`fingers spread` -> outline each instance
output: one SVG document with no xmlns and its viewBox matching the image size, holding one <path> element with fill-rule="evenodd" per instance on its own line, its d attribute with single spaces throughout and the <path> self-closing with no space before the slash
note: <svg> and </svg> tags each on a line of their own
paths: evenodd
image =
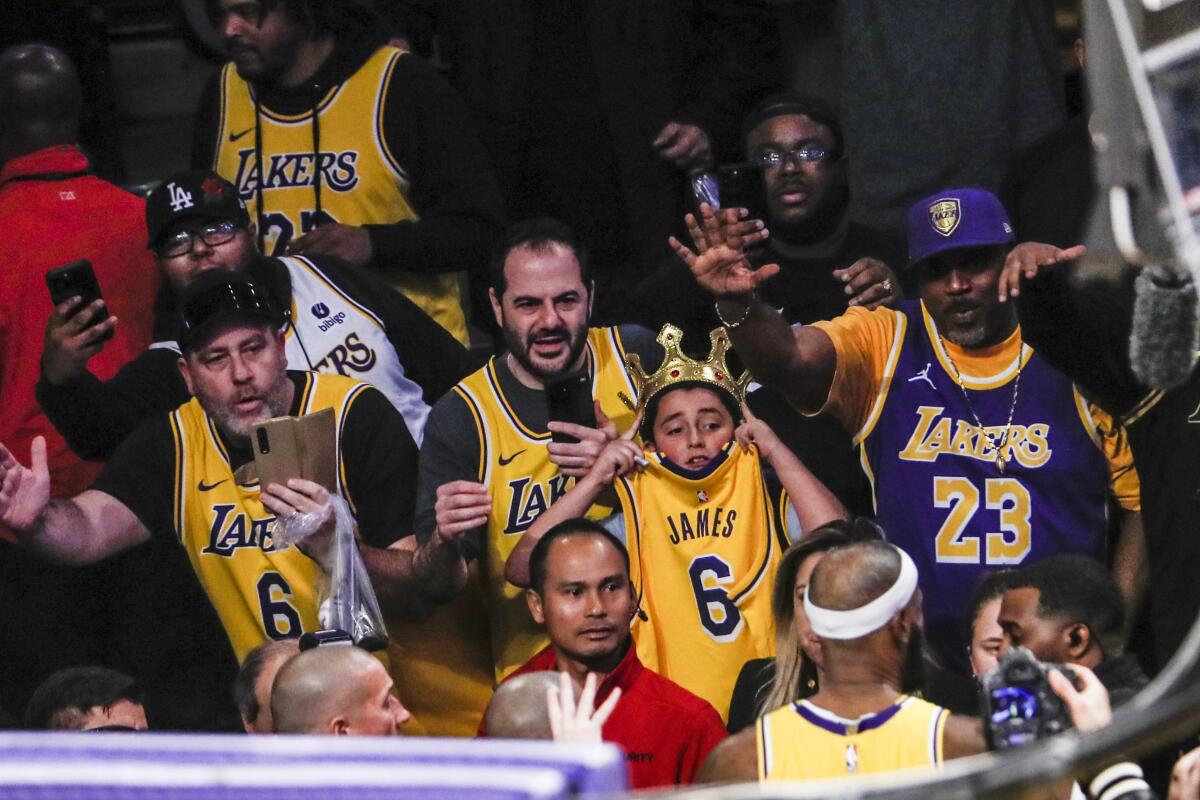
<svg viewBox="0 0 1200 800">
<path fill-rule="evenodd" d="M 669 245 L 679 258 L 685 262 L 690 268 L 696 261 L 696 254 L 686 247 L 681 244 L 675 237 L 671 236 L 668 240 Z"/>
</svg>

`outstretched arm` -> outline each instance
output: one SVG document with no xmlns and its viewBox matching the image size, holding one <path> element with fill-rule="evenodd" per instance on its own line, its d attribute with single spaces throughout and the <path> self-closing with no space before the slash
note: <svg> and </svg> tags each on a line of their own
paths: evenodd
<svg viewBox="0 0 1200 800">
<path fill-rule="evenodd" d="M 835 519 L 846 519 L 849 513 L 841 502 L 800 460 L 778 437 L 766 423 L 755 417 L 747 405 L 743 404 L 744 421 L 734 435 L 741 446 L 757 445 L 761 457 L 773 467 L 795 510 L 803 532 L 807 533 Z"/>
<path fill-rule="evenodd" d="M 44 437 L 33 439 L 30 467 L 20 464 L 8 449 L 0 443 L 0 521 L 15 531 L 23 545 L 51 560 L 70 565 L 89 564 L 149 539 L 149 532 L 129 508 L 104 492 L 88 490 L 72 499 L 49 500 L 50 482 Z"/>
<path fill-rule="evenodd" d="M 743 247 L 766 236 L 765 228 L 748 235 L 740 235 L 736 209 L 716 213 L 706 205 L 701 206 L 701 221 L 689 214 L 685 219 L 696 251 L 689 249 L 673 238 L 669 241 L 676 253 L 688 266 L 699 285 L 715 298 L 717 310 L 740 357 L 757 380 L 780 389 L 796 407 L 806 411 L 816 411 L 824 404 L 832 384 L 836 363 L 836 352 L 827 334 L 810 326 L 791 327 L 782 316 L 757 298 L 757 288 L 780 271 L 778 264 L 769 264 L 753 269 L 746 258 Z"/>
</svg>

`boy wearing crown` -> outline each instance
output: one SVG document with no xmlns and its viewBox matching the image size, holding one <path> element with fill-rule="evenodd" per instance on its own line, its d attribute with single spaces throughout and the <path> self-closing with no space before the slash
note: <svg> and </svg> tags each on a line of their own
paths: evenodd
<svg viewBox="0 0 1200 800">
<path fill-rule="evenodd" d="M 749 373 L 733 380 L 724 360 L 730 343 L 723 329 L 712 331 L 710 356 L 701 363 L 682 353 L 680 330 L 669 324 L 657 335 L 667 354 L 658 370 L 648 376 L 636 354 L 626 359 L 637 390 L 639 423 L 605 448 L 587 475 L 534 522 L 506 562 L 506 578 L 517 585 L 528 585 L 528 556 L 541 536 L 559 522 L 581 515 L 606 493 L 614 493 L 622 511 L 604 524 L 626 542 L 631 558 L 631 577 L 640 605 L 632 626 L 638 655 L 646 665 L 710 702 L 725 717 L 737 673 L 746 660 L 774 655 L 770 599 L 776 565 L 789 540 L 847 513 L 842 505 L 781 442 L 766 424 L 750 415 L 743 401 Z M 634 440 L 640 432 L 644 447 Z"/>
</svg>

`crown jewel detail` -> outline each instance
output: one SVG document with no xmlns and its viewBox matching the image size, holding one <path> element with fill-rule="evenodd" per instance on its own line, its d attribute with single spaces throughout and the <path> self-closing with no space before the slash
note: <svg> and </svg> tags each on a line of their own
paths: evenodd
<svg viewBox="0 0 1200 800">
<path fill-rule="evenodd" d="M 636 353 L 627 354 L 625 359 L 638 399 L 636 411 L 642 411 L 654 397 L 679 384 L 690 383 L 705 384 L 731 395 L 739 406 L 744 402 L 747 387 L 752 377 L 747 370 L 737 380 L 732 379 L 725 357 L 732 345 L 724 328 L 716 328 L 710 332 L 711 350 L 706 360 L 698 361 L 684 354 L 681 346 L 683 335 L 680 329 L 669 323 L 663 326 L 656 338 L 665 351 L 662 363 L 652 375 L 643 370 L 640 358 Z"/>
</svg>

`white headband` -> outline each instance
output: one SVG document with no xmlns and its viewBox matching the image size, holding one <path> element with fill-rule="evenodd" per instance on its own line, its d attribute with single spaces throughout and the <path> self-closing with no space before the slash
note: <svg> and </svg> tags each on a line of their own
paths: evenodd
<svg viewBox="0 0 1200 800">
<path fill-rule="evenodd" d="M 881 628 L 896 614 L 905 608 L 912 598 L 918 583 L 917 567 L 907 553 L 897 548 L 901 563 L 899 575 L 894 584 L 880 596 L 859 608 L 847 610 L 832 610 L 819 607 L 812 603 L 809 596 L 811 584 L 805 588 L 804 607 L 812 631 L 822 637 L 837 640 L 846 640 L 860 638 Z"/>
</svg>

